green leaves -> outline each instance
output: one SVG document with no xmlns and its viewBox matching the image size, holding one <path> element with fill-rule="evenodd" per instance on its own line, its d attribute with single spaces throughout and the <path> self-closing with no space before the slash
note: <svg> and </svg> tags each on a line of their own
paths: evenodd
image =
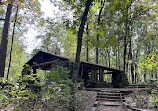
<svg viewBox="0 0 158 111">
<path fill-rule="evenodd" d="M 158 59 L 155 53 L 150 53 L 152 54 L 146 55 L 145 54 L 141 56 L 141 61 L 138 65 L 143 68 L 146 68 L 152 70 L 154 68 L 158 67 L 158 63 L 157 65 L 158 61 Z"/>
</svg>

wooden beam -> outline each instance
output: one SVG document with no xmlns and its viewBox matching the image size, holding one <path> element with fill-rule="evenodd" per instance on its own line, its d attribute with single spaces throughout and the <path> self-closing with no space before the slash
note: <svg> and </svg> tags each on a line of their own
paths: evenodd
<svg viewBox="0 0 158 111">
<path fill-rule="evenodd" d="M 50 65 L 57 62 L 56 61 L 56 60 L 52 61 L 51 61 L 38 64 L 32 65 L 30 66 L 33 68 L 37 68 L 37 69 L 41 67 L 46 65 Z"/>
<path fill-rule="evenodd" d="M 116 68 L 107 67 L 103 65 L 90 63 L 88 62 L 83 62 L 82 60 L 81 65 L 82 65 L 86 67 L 94 68 L 98 69 L 102 69 L 101 68 L 105 70 L 112 71 L 122 71 L 124 70 L 114 69 Z"/>
<path fill-rule="evenodd" d="M 105 72 L 107 73 L 103 73 L 106 74 L 112 74 L 114 72 Z"/>
<path fill-rule="evenodd" d="M 5 21 L 5 19 L 0 18 L 0 20 Z"/>
</svg>

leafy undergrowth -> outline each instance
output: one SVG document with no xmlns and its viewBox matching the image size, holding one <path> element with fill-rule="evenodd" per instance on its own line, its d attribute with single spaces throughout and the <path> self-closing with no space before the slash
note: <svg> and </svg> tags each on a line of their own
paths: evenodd
<svg viewBox="0 0 158 111">
<path fill-rule="evenodd" d="M 153 89 L 141 90 L 138 89 L 136 90 L 130 94 L 126 96 L 125 95 L 125 99 L 126 103 L 130 105 L 131 106 L 143 109 L 154 110 L 158 108 L 157 97 L 158 99 L 158 94 L 154 93 L 158 91 L 157 90 L 156 88 L 151 88 Z"/>
<path fill-rule="evenodd" d="M 46 102 L 44 102 L 41 100 L 37 100 L 38 98 L 22 98 L 15 101 L 16 100 L 12 101 L 7 101 L 9 102 L 3 101 L 3 103 L 6 103 L 1 106 L 1 111 L 67 111 L 67 105 L 64 104 L 66 103 L 56 103 L 56 106 L 55 104 L 51 105 L 48 105 L 51 103 L 46 104 Z M 77 95 L 76 106 L 76 111 L 90 111 L 92 108 L 93 104 L 95 100 L 96 94 L 97 93 L 92 91 L 88 91 L 80 90 L 82 91 L 78 91 L 76 95 Z"/>
<path fill-rule="evenodd" d="M 11 82 L 7 85 L 0 89 L 0 110 L 3 111 L 66 111 L 70 104 L 70 102 L 74 96 L 71 95 L 71 86 L 74 85 L 72 81 L 69 77 L 68 75 L 69 71 L 67 68 L 63 68 L 63 67 L 58 66 L 53 68 L 50 73 L 47 73 L 43 79 L 38 82 L 38 79 L 34 78 L 34 75 L 27 75 L 26 77 L 22 77 L 22 80 L 18 80 L 21 81 L 16 83 L 11 83 Z M 91 110 L 93 104 L 95 100 L 96 93 L 95 92 L 80 90 L 76 90 L 75 99 L 73 106 L 75 109 L 75 111 L 86 111 Z M 79 83 L 75 85 L 76 89 L 82 89 L 83 85 L 82 83 Z M 23 81 L 33 81 L 36 83 L 32 84 L 24 83 Z"/>
</svg>

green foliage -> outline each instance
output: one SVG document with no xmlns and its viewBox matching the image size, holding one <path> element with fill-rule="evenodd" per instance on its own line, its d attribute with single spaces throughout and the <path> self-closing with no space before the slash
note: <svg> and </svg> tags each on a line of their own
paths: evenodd
<svg viewBox="0 0 158 111">
<path fill-rule="evenodd" d="M 144 54 L 141 56 L 141 61 L 138 65 L 142 68 L 146 68 L 152 70 L 154 68 L 158 67 L 158 66 L 157 62 L 158 64 L 157 55 L 154 53 L 152 53 L 148 55 Z"/>
<path fill-rule="evenodd" d="M 26 86 L 27 84 L 14 83 L 9 81 L 4 81 L 6 82 L 2 81 L 1 80 L 1 84 L 5 84 L 4 85 L 3 89 L 1 86 L 0 95 L 0 109 L 4 109 L 7 105 L 8 107 L 8 108 L 12 106 L 13 104 L 14 109 L 17 110 L 23 110 L 24 106 L 22 107 L 21 108 L 21 104 L 31 104 L 29 103 L 24 103 L 30 99 L 34 100 L 37 96 L 32 92 L 31 91 L 31 90 L 26 88 Z M 26 107 L 26 109 L 28 109 L 31 107 Z M 34 102 L 32 101 L 31 101 L 32 103 Z M 3 80 L 3 78 L 1 79 Z"/>
<path fill-rule="evenodd" d="M 42 87 L 41 96 L 42 94 L 41 100 L 50 108 L 48 109 L 59 110 L 63 110 L 69 106 L 69 103 L 72 98 L 73 95 L 71 95 L 71 87 L 74 85 L 71 79 L 69 79 L 69 71 L 68 69 L 61 66 L 56 66 L 54 67 L 53 67 L 50 73 L 47 73 L 44 80 L 45 80 L 45 82 Z M 84 107 L 83 102 L 82 104 L 83 99 L 80 94 L 75 94 L 75 100 L 73 104 L 76 110 L 82 110 L 82 107 L 84 110 L 85 105 Z M 79 83 L 74 86 L 77 88 L 78 89 L 82 85 Z M 62 107 L 59 107 L 60 106 Z"/>
<path fill-rule="evenodd" d="M 47 104 L 49 108 L 55 108 L 59 106 L 61 106 L 61 104 L 66 107 L 67 107 L 70 99 L 71 98 L 70 93 L 70 86 L 72 83 L 72 82 L 69 78 L 68 73 L 69 75 L 69 72 L 67 68 L 64 68 L 60 66 L 56 66 L 56 67 L 52 69 L 50 73 L 47 73 L 44 80 L 45 80 L 45 84 L 43 85 L 41 95 L 42 93 L 42 101 L 43 101 Z"/>
<path fill-rule="evenodd" d="M 154 102 L 154 107 L 158 107 L 158 86 L 154 87 L 151 91 L 153 92 L 151 92 Z"/>
<path fill-rule="evenodd" d="M 49 82 L 47 83 L 51 82 L 62 83 L 64 81 L 69 80 L 69 76 L 68 73 L 69 75 L 69 70 L 66 68 L 64 68 L 60 66 L 55 66 L 55 68 L 52 68 L 51 72 L 47 74 L 46 75 L 46 79 L 45 77 L 46 82 Z"/>
</svg>

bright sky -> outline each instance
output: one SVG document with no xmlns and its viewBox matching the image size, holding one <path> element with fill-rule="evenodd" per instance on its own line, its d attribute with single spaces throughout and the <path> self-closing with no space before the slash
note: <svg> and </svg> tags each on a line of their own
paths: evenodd
<svg viewBox="0 0 158 111">
<path fill-rule="evenodd" d="M 41 10 L 46 14 L 43 16 L 48 17 L 53 17 L 51 18 L 55 17 L 54 14 L 59 12 L 58 8 L 56 7 L 51 3 L 50 4 L 50 0 L 38 0 L 41 4 Z"/>
<path fill-rule="evenodd" d="M 50 3 L 50 0 L 37 0 L 40 2 L 41 6 L 42 13 L 43 11 L 44 13 L 44 18 L 49 17 L 54 18 L 56 17 L 60 19 L 64 14 L 66 14 L 66 18 L 72 19 L 73 17 L 72 13 L 73 12 L 64 10 L 64 12 L 62 12 L 57 8 L 59 7 L 55 7 L 53 3 Z M 40 44 L 40 40 L 38 40 L 34 37 L 38 35 L 37 31 L 36 31 L 32 28 L 31 27 L 28 31 L 28 34 L 25 34 L 25 43 L 27 44 L 26 53 L 30 54 L 35 48 L 39 48 Z M 57 0 L 59 1 L 61 0 Z"/>
<path fill-rule="evenodd" d="M 26 45 L 27 43 L 26 53 L 30 54 L 33 50 L 34 48 L 38 48 L 40 45 L 40 40 L 36 40 L 35 36 L 38 34 L 33 28 L 31 28 L 29 29 L 27 34 L 25 34 L 26 39 L 25 40 Z M 39 0 L 39 1 L 41 4 L 41 9 L 43 13 L 44 11 L 44 17 L 46 18 L 47 17 L 51 17 L 51 18 L 55 17 L 54 14 L 57 13 L 59 12 L 57 11 L 59 11 L 57 7 L 55 7 L 52 3 L 51 5 L 50 0 Z"/>
</svg>

